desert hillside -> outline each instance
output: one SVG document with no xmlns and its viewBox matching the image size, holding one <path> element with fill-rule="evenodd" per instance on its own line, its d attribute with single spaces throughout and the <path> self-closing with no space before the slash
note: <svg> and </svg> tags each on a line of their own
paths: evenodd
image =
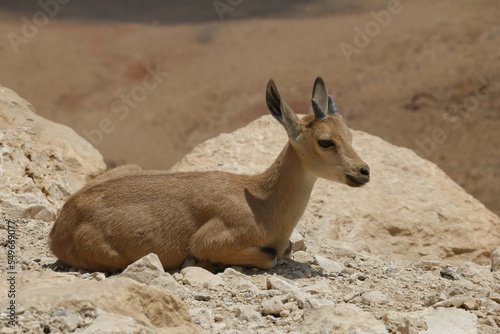
<svg viewBox="0 0 500 334">
<path fill-rule="evenodd" d="M 47 240 L 57 214 L 72 193 L 105 169 L 102 155 L 69 127 L 48 120 L 34 113 L 31 104 L 6 87 L 0 87 L 0 230 L 2 237 L 0 257 L 0 300 L 0 332 L 5 333 L 251 333 L 368 333 L 435 334 L 440 333 L 497 334 L 500 323 L 500 219 L 458 185 L 433 163 L 419 157 L 411 150 L 393 145 L 380 138 L 361 131 L 353 131 L 353 147 L 373 169 L 381 172 L 361 189 L 323 180 L 317 181 L 304 214 L 291 235 L 291 258 L 281 259 L 271 271 L 233 266 L 213 272 L 192 265 L 166 273 L 156 253 L 146 254 L 122 271 L 106 272 L 86 271 L 64 265 L 50 252 Z M 275 119 L 266 115 L 231 133 L 219 135 L 200 144 L 173 167 L 172 171 L 216 170 L 259 173 L 273 161 L 287 141 L 285 132 Z M 139 224 L 146 224 L 152 212 L 138 209 Z M 145 240 L 137 237 L 135 246 Z"/>
<path fill-rule="evenodd" d="M 7 0 L 0 3 L 0 84 L 14 90 L 32 103 L 40 115 L 67 125 L 94 144 L 104 156 L 108 166 L 139 162 L 144 168 L 168 168 L 178 161 L 197 144 L 222 132 L 230 132 L 267 113 L 263 99 L 266 82 L 271 77 L 275 79 L 288 102 L 297 112 L 308 113 L 312 82 L 319 74 L 326 80 L 350 126 L 378 136 L 396 145 L 407 147 L 437 164 L 454 180 L 496 213 L 500 213 L 500 176 L 499 131 L 500 87 L 498 2 L 494 0 L 466 1 L 397 1 L 389 5 L 384 1 L 252 1 L 232 2 L 235 6 L 216 9 L 211 1 L 201 5 L 194 1 L 132 1 L 124 5 L 115 1 L 70 2 L 57 8 L 43 9 L 39 4 Z M 45 21 L 43 12 L 54 13 Z"/>
</svg>

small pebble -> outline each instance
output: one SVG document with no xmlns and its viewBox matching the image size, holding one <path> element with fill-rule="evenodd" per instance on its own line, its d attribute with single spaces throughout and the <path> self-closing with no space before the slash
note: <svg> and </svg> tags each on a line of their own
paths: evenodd
<svg viewBox="0 0 500 334">
<path fill-rule="evenodd" d="M 183 277 L 184 276 L 180 273 L 177 272 L 173 274 L 172 277 L 177 281 L 182 283 Z"/>
<path fill-rule="evenodd" d="M 269 315 L 265 318 L 268 319 L 270 322 L 275 323 L 277 320 L 277 318 L 271 315 Z"/>
<path fill-rule="evenodd" d="M 244 268 L 239 266 L 232 266 L 229 268 L 231 268 L 236 271 L 242 273 L 244 272 Z"/>
<path fill-rule="evenodd" d="M 106 279 L 106 275 L 104 273 L 100 272 L 95 272 L 91 274 L 91 278 L 92 277 L 97 281 L 101 281 Z"/>
<path fill-rule="evenodd" d="M 53 317 L 68 316 L 69 314 L 70 313 L 66 310 L 65 310 L 59 309 L 61 310 L 56 310 L 50 313 L 50 316 Z"/>
<path fill-rule="evenodd" d="M 354 274 L 356 271 L 352 268 L 347 267 L 345 268 L 340 272 L 344 274 L 350 275 Z"/>
<path fill-rule="evenodd" d="M 285 318 L 289 316 L 290 315 L 290 311 L 288 310 L 284 310 L 280 312 L 280 317 Z"/>
<path fill-rule="evenodd" d="M 441 277 L 452 280 L 458 280 L 459 278 L 455 272 L 450 268 L 443 268 L 440 272 Z"/>
<path fill-rule="evenodd" d="M 366 276 L 362 275 L 358 276 L 357 279 L 361 281 L 365 281 L 366 280 Z"/>
<path fill-rule="evenodd" d="M 209 294 L 205 293 L 200 292 L 202 293 L 197 293 L 194 297 L 195 300 L 202 301 L 207 301 L 211 300 L 211 296 Z"/>
<path fill-rule="evenodd" d="M 85 310 L 84 314 L 83 312 L 84 317 L 92 317 L 94 316 L 94 312 L 91 310 Z"/>
</svg>

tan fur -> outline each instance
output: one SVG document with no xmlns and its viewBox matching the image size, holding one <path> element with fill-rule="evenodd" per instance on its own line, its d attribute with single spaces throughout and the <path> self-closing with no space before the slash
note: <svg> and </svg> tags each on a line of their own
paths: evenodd
<svg viewBox="0 0 500 334">
<path fill-rule="evenodd" d="M 162 171 L 143 171 L 137 166 L 124 166 L 111 170 L 92 181 L 68 199 L 54 225 L 49 238 L 51 250 L 63 262 L 77 268 L 105 271 L 121 269 L 145 255 L 156 252 L 166 270 L 179 268 L 186 259 L 193 257 L 200 261 L 225 265 L 255 266 L 265 269 L 271 268 L 286 253 L 290 235 L 305 210 L 315 181 L 320 177 L 358 187 L 369 180 L 368 167 L 356 154 L 351 145 L 351 135 L 340 114 L 330 114 L 322 119 L 309 114 L 300 120 L 281 98 L 274 84 L 270 80 L 266 97 L 271 114 L 285 127 L 290 139 L 278 158 L 264 173 L 257 175 L 238 175 L 216 171 L 210 172 L 170 173 Z M 324 83 L 319 78 L 315 84 L 315 97 L 323 108 L 327 108 Z M 322 148 L 317 140 L 332 140 L 337 147 Z"/>
</svg>

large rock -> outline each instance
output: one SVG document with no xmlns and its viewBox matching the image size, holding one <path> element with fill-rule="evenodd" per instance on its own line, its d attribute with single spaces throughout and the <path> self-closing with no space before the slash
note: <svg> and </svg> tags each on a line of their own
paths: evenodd
<svg viewBox="0 0 500 334">
<path fill-rule="evenodd" d="M 348 304 L 339 304 L 337 305 L 324 306 L 314 310 L 307 311 L 304 315 L 303 330 L 308 333 L 334 333 L 343 334 L 354 333 L 381 334 L 388 333 L 383 323 L 378 320 L 371 314 L 354 305 Z"/>
<path fill-rule="evenodd" d="M 20 127 L 28 127 L 40 143 L 56 147 L 61 149 L 62 157 L 64 163 L 68 185 L 73 193 L 80 188 L 93 177 L 98 175 L 104 171 L 106 167 L 101 154 L 88 142 L 77 134 L 69 127 L 48 120 L 36 114 L 34 109 L 30 103 L 20 97 L 13 91 L 7 88 L 0 86 L 0 130 L 5 129 L 12 129 Z"/>
<path fill-rule="evenodd" d="M 41 143 L 30 129 L 23 127 L 12 129 L 0 130 L 0 213 L 4 213 L 8 218 L 18 218 L 37 219 L 47 221 L 53 221 L 57 212 L 71 192 L 61 150 L 54 146 Z"/>
<path fill-rule="evenodd" d="M 455 262 L 467 260 L 489 265 L 491 252 L 500 244 L 500 218 L 488 210 L 478 201 L 467 193 L 434 164 L 419 157 L 413 151 L 392 145 L 377 137 L 358 131 L 353 131 L 354 147 L 362 159 L 369 164 L 372 174 L 372 181 L 360 189 L 324 180 L 318 180 L 302 221 L 306 227 L 308 240 L 314 239 L 314 244 L 331 248 L 342 242 L 358 243 L 361 239 L 373 253 L 397 255 L 401 258 L 414 261 L 424 256 L 445 258 Z M 172 171 L 219 170 L 237 173 L 252 174 L 264 171 L 273 161 L 285 145 L 287 139 L 284 129 L 270 116 L 265 116 L 230 134 L 223 134 L 198 146 L 179 163 L 173 167 Z"/>
<path fill-rule="evenodd" d="M 135 328 L 135 332 L 140 332 L 144 327 L 152 329 L 157 332 L 180 333 L 196 333 L 190 322 L 190 316 L 184 303 L 167 290 L 141 284 L 129 278 L 117 277 L 107 279 L 103 281 L 85 281 L 67 274 L 47 272 L 19 272 L 16 278 L 16 303 L 17 309 L 23 308 L 25 313 L 51 314 L 64 313 L 73 313 L 83 317 L 90 313 L 97 315 L 95 322 L 100 323 L 106 323 L 110 328 L 110 332 L 119 325 L 109 321 L 112 318 L 115 323 L 126 320 L 121 329 Z M 7 275 L 1 277 L 0 287 L 2 291 L 6 291 Z M 5 310 L 9 302 L 6 294 L 0 301 L 0 306 Z M 97 327 L 91 323 L 90 328 Z"/>
<path fill-rule="evenodd" d="M 19 218 L 38 219 L 48 221 L 54 220 L 56 213 L 70 194 L 76 191 L 92 178 L 105 170 L 103 159 L 99 152 L 70 128 L 50 121 L 34 113 L 32 106 L 12 91 L 5 88 L 0 87 L 0 214 L 4 214 L 10 218 Z"/>
<path fill-rule="evenodd" d="M 120 274 L 120 277 L 127 277 L 144 284 L 164 288 L 178 295 L 183 294 L 185 290 L 169 273 L 165 272 L 161 263 L 157 255 L 153 253 L 151 253 L 131 264 Z"/>
<path fill-rule="evenodd" d="M 204 287 L 213 289 L 218 286 L 224 285 L 224 281 L 221 277 L 217 276 L 210 272 L 200 267 L 191 266 L 193 267 L 187 267 L 182 269 L 180 273 L 184 276 L 182 280 L 184 284 L 195 287 Z"/>
<path fill-rule="evenodd" d="M 478 334 L 477 325 L 477 319 L 476 315 L 461 309 L 451 308 L 437 308 L 428 316 L 424 318 L 427 325 L 427 331 L 421 331 L 420 334 Z"/>
</svg>

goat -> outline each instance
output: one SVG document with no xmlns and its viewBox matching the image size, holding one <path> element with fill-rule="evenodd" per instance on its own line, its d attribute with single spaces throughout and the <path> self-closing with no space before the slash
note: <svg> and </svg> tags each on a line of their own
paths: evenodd
<svg viewBox="0 0 500 334">
<path fill-rule="evenodd" d="M 316 179 L 322 178 L 358 187 L 370 181 L 369 166 L 361 160 L 352 147 L 352 137 L 322 79 L 318 77 L 313 85 L 312 114 L 299 118 L 281 97 L 272 79 L 268 82 L 266 93 L 267 106 L 271 114 L 286 130 L 289 140 L 273 164 L 263 173 L 255 175 L 239 175 L 217 171 L 171 173 L 164 171 L 145 171 L 134 165 L 119 167 L 105 173 L 92 181 L 70 197 L 64 205 L 50 233 L 49 242 L 52 251 L 64 264 L 91 271 L 106 271 L 119 270 L 150 253 L 156 253 L 167 271 L 177 269 L 187 260 L 194 258 L 201 264 L 236 265 L 269 269 L 290 252 L 289 237 L 304 212 Z"/>
</svg>

